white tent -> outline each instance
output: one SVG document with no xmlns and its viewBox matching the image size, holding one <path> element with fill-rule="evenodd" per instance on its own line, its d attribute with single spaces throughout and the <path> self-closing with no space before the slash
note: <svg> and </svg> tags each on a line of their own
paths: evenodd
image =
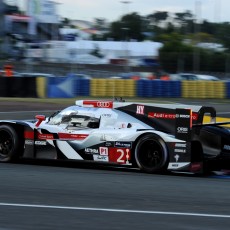
<svg viewBox="0 0 230 230">
<path fill-rule="evenodd" d="M 158 57 L 158 52 L 160 47 L 161 48 L 163 44 L 158 42 L 152 42 L 148 41 L 142 42 L 130 42 L 122 41 L 124 42 L 114 41 L 98 41 L 78 40 L 80 41 L 68 42 L 67 45 L 67 49 L 77 50 L 75 51 L 80 54 L 84 54 L 89 53 L 96 49 L 103 55 L 107 57 L 108 56 L 112 56 L 116 58 L 123 58 L 127 57 L 131 58 L 140 57 L 144 57 L 148 58 L 153 57 Z"/>
</svg>

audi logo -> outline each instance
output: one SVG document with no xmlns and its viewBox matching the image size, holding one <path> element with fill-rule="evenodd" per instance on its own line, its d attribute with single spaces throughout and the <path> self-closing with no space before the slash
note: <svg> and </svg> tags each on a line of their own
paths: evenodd
<svg viewBox="0 0 230 230">
<path fill-rule="evenodd" d="M 97 107 L 108 108 L 110 107 L 110 102 L 97 102 Z"/>
</svg>

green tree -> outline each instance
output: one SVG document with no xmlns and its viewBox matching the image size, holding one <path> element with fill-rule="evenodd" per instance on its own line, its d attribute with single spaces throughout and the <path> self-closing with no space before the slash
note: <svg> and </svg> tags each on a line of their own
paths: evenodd
<svg viewBox="0 0 230 230">
<path fill-rule="evenodd" d="M 159 51 L 159 58 L 162 68 L 167 71 L 172 72 L 177 72 L 179 64 L 183 62 L 183 69 L 186 68 L 186 69 L 191 68 L 193 49 L 193 47 L 189 45 L 183 43 L 183 37 L 181 34 L 175 33 L 171 33 L 173 34 L 162 34 L 159 38 L 164 44 L 164 45 Z"/>
<path fill-rule="evenodd" d="M 149 15 L 147 15 L 147 19 L 149 19 L 150 23 L 154 25 L 159 25 L 160 22 L 167 20 L 168 16 L 168 12 L 162 11 L 158 11 Z"/>
<path fill-rule="evenodd" d="M 138 41 L 142 41 L 144 39 L 144 35 L 142 33 L 142 27 L 143 23 L 142 18 L 139 14 L 135 13 L 131 13 L 131 14 L 124 15 L 119 21 L 112 22 L 111 25 L 109 33 L 108 32 L 107 37 L 112 38 L 115 40 L 129 40 L 133 39 Z"/>
</svg>

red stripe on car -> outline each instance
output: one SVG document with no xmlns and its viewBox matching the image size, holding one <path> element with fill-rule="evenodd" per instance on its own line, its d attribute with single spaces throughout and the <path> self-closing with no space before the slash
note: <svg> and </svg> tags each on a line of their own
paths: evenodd
<svg viewBox="0 0 230 230">
<path fill-rule="evenodd" d="M 79 140 L 83 140 L 88 137 L 88 134 L 79 134 L 65 133 L 58 133 L 59 139 L 64 139 Z"/>
</svg>

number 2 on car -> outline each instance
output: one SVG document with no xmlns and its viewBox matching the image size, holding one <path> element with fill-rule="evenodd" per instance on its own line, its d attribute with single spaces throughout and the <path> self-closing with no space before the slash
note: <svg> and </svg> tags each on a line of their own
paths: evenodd
<svg viewBox="0 0 230 230">
<path fill-rule="evenodd" d="M 120 164 L 129 164 L 130 156 L 130 149 L 126 148 L 110 148 L 109 151 L 109 162 L 114 162 Z"/>
</svg>

